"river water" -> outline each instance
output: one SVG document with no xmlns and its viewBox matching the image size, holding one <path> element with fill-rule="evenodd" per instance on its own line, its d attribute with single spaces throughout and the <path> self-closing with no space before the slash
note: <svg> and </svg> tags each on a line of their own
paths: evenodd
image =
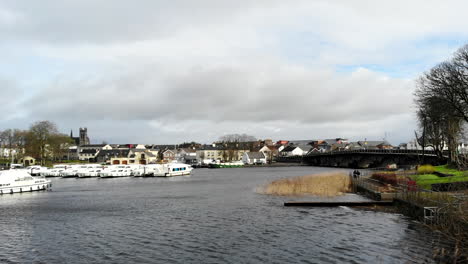
<svg viewBox="0 0 468 264">
<path fill-rule="evenodd" d="M 317 173 L 330 169 L 311 167 L 196 169 L 191 176 L 167 178 L 53 179 L 53 191 L 6 195 L 0 196 L 1 213 L 0 218 L 0 263 L 432 263 L 432 254 L 435 235 L 421 225 L 402 215 L 343 207 L 331 208 L 317 208 L 283 207 L 283 201 L 314 198 L 286 198 L 259 194 L 255 192 L 256 187 L 279 178 Z M 347 195 L 336 199 L 356 200 L 363 198 L 353 195 Z"/>
</svg>

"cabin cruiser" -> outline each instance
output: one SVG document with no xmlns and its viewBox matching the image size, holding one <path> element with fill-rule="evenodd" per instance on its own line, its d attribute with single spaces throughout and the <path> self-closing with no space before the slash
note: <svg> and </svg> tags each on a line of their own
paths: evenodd
<svg viewBox="0 0 468 264">
<path fill-rule="evenodd" d="M 99 173 L 99 177 L 102 178 L 122 177 L 127 177 L 132 175 L 131 165 L 111 165 L 107 167 L 106 167 Z"/>
<path fill-rule="evenodd" d="M 144 176 L 165 176 L 164 167 L 166 165 L 160 164 L 147 164 L 149 165 L 145 165 L 145 172 Z"/>
<path fill-rule="evenodd" d="M 176 176 L 189 175 L 193 169 L 193 167 L 189 165 L 181 163 L 168 163 L 170 164 L 165 164 L 163 168 L 163 174 L 165 174 L 160 176 L 164 176 L 169 177 L 172 176 Z M 154 176 L 158 176 L 160 175 L 156 175 Z"/>
<path fill-rule="evenodd" d="M 34 166 L 30 166 L 26 167 L 26 169 L 31 176 L 42 176 L 42 174 L 47 174 L 45 173 L 49 170 L 48 169 L 47 167 L 43 167 L 38 165 L 32 165 Z"/>
<path fill-rule="evenodd" d="M 0 171 L 0 194 L 8 194 L 25 192 L 29 192 L 41 190 L 45 190 L 52 187 L 51 181 L 46 179 L 42 177 L 34 177 L 30 175 L 26 169 L 9 169 L 11 170 Z"/>
<path fill-rule="evenodd" d="M 86 164 L 88 165 L 80 166 L 77 171 L 77 175 L 79 178 L 92 177 L 98 177 L 100 172 L 102 172 L 104 167 L 102 165 L 98 164 Z"/>
<path fill-rule="evenodd" d="M 61 172 L 62 173 L 65 169 L 66 171 L 67 165 L 60 164 L 58 165 L 54 165 L 53 168 L 46 170 L 42 172 L 41 171 L 41 176 L 48 177 L 56 177 L 60 176 Z"/>
<path fill-rule="evenodd" d="M 143 165 L 133 164 L 131 165 L 127 165 L 130 166 L 131 171 L 131 175 L 135 177 L 143 177 L 147 175 L 148 171 L 148 170 L 146 166 L 147 165 Z"/>
<path fill-rule="evenodd" d="M 181 176 L 179 175 L 189 175 L 193 169 L 190 165 L 179 163 L 171 163 L 169 164 L 152 164 L 144 165 L 143 172 L 141 167 L 136 171 L 133 172 L 133 176 L 156 177 Z"/>
<path fill-rule="evenodd" d="M 87 164 L 81 164 L 79 165 L 72 165 L 68 166 L 65 170 L 60 173 L 60 176 L 63 178 L 71 178 L 78 177 L 78 172 L 83 170 L 87 169 Z"/>
</svg>

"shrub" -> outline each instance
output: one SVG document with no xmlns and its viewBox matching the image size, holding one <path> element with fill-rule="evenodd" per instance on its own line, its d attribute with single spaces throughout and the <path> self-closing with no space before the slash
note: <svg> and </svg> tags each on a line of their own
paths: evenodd
<svg viewBox="0 0 468 264">
<path fill-rule="evenodd" d="M 435 168 L 431 165 L 422 165 L 420 166 L 419 166 L 417 170 L 418 172 L 418 174 L 432 174 L 435 170 Z"/>
<path fill-rule="evenodd" d="M 394 186 L 396 186 L 398 182 L 397 179 L 397 177 L 395 173 L 391 173 L 380 172 L 376 173 L 373 173 L 371 177 L 373 179 L 381 182 L 386 184 L 390 184 Z"/>
</svg>

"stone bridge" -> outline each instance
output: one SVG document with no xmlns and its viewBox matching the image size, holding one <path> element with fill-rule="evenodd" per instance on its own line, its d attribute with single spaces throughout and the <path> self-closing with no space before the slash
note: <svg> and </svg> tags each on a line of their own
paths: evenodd
<svg viewBox="0 0 468 264">
<path fill-rule="evenodd" d="M 398 167 L 415 165 L 420 164 L 430 164 L 437 165 L 446 163 L 446 158 L 440 160 L 433 151 L 427 151 L 423 152 L 418 150 L 341 150 L 343 151 L 317 152 L 312 152 L 302 157 L 302 162 L 314 166 L 334 167 L 357 168 L 377 168 L 386 167 L 394 164 Z"/>
</svg>

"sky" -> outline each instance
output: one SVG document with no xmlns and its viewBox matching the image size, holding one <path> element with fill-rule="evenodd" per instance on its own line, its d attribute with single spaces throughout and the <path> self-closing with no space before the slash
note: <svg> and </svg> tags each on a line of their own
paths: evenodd
<svg viewBox="0 0 468 264">
<path fill-rule="evenodd" d="M 61 132 L 78 134 L 78 127 L 87 127 L 91 142 L 162 144 L 189 142 L 210 143 L 227 134 L 249 134 L 261 139 L 314 139 L 344 137 L 353 140 L 386 140 L 396 145 L 413 139 L 416 126 L 413 98 L 417 78 L 425 71 L 450 57 L 459 48 L 468 43 L 467 1 L 434 1 L 296 0 L 286 1 L 274 0 L 238 1 L 218 0 L 139 0 L 49 0 L 33 1 L 1 0 L 0 8 L 0 130 L 11 128 L 27 129 L 35 121 L 48 120 L 55 122 Z"/>
</svg>

